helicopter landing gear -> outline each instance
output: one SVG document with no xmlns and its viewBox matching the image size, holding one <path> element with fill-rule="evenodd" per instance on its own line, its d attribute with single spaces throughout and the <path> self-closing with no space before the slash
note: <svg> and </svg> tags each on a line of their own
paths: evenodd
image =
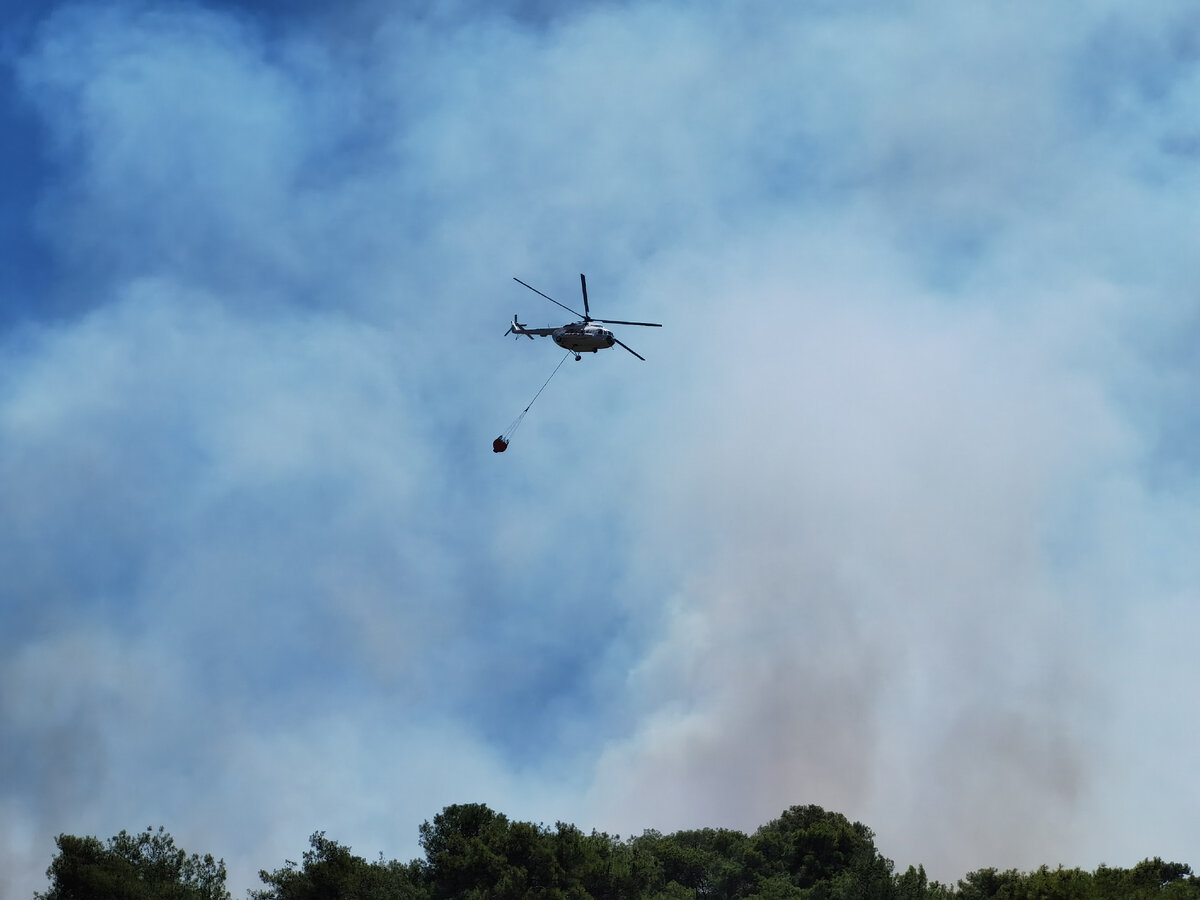
<svg viewBox="0 0 1200 900">
<path fill-rule="evenodd" d="M 576 353 L 574 359 L 575 357 L 575 361 L 581 361 L 582 357 L 579 353 Z"/>
</svg>

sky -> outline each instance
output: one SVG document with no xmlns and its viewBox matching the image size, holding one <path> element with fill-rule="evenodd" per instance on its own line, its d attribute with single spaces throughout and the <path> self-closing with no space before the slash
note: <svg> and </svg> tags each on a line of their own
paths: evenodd
<svg viewBox="0 0 1200 900">
<path fill-rule="evenodd" d="M 367 858 L 416 858 L 418 827 L 450 803 L 483 802 L 515 819 L 630 835 L 699 827 L 758 828 L 792 805 L 816 803 L 870 826 L 883 855 L 949 883 L 980 867 L 1129 866 L 1150 855 L 1198 865 L 1200 555 L 1200 14 L 1191 3 L 802 2 L 322 3 L 19 2 L 6 4 L 0 34 L 0 752 L 0 895 L 22 897 L 44 888 L 56 837 L 164 826 L 186 850 L 224 857 L 237 898 L 321 831 Z M 511 280 L 516 276 L 577 309 L 579 272 L 587 273 L 592 313 L 664 325 L 614 329 L 646 362 L 617 349 L 563 365 L 501 455 L 490 449 L 563 357 L 553 343 L 501 337 L 514 312 L 535 327 L 570 317 Z"/>
</svg>

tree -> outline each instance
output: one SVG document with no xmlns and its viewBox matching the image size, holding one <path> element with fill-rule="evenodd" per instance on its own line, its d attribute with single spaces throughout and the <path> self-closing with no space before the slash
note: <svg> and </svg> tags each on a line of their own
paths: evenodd
<svg viewBox="0 0 1200 900">
<path fill-rule="evenodd" d="M 669 896 L 693 896 L 693 892 L 678 884 L 673 887 L 663 877 L 662 865 L 650 845 L 654 838 L 645 837 L 623 842 L 604 833 L 584 834 L 574 826 L 558 822 L 554 830 L 524 822 L 512 822 L 482 804 L 452 805 L 420 827 L 420 841 L 426 855 L 423 870 L 431 899 L 508 900 L 531 898 L 542 900 L 641 900 L 665 893 Z"/>
<path fill-rule="evenodd" d="M 34 894 L 37 900 L 170 900 L 230 900 L 230 894 L 225 888 L 226 870 L 223 860 L 216 861 L 211 855 L 188 854 L 175 846 L 173 838 L 160 827 L 157 832 L 149 828 L 139 835 L 131 835 L 123 830 L 103 844 L 95 837 L 78 837 L 61 833 L 56 839 L 58 853 L 47 871 L 51 884 L 49 892 Z"/>
<path fill-rule="evenodd" d="M 893 863 L 878 853 L 873 842 L 873 832 L 860 822 L 852 823 L 842 814 L 824 811 L 820 806 L 792 806 L 777 819 L 759 828 L 751 839 L 746 858 L 761 886 L 783 875 L 795 888 L 812 889 L 811 897 L 884 900 L 894 897 L 897 888 L 892 876 Z"/>
<path fill-rule="evenodd" d="M 1092 900 L 1097 896 L 1093 878 L 1090 874 L 1078 868 L 1066 869 L 1060 866 L 1053 870 L 1044 865 L 1023 878 L 1024 896 L 1041 900 Z"/>
<path fill-rule="evenodd" d="M 925 900 L 929 889 L 928 879 L 923 865 L 915 868 L 911 864 L 904 873 L 896 877 L 897 900 Z"/>
<path fill-rule="evenodd" d="M 1167 862 L 1158 857 L 1141 861 L 1131 869 L 1112 868 L 1102 865 L 1097 868 L 1094 877 L 1096 896 L 1104 899 L 1158 897 L 1200 898 L 1200 879 L 1195 878 L 1189 865 L 1176 862 Z"/>
<path fill-rule="evenodd" d="M 987 900 L 992 897 L 1001 900 L 1013 900 L 1024 897 L 1025 893 L 1023 889 L 1024 878 L 1015 868 L 1000 872 L 994 868 L 986 868 L 969 873 L 958 882 L 958 897 L 964 900 Z"/>
<path fill-rule="evenodd" d="M 430 822 L 423 823 L 420 828 L 420 843 L 426 854 L 426 871 L 432 898 L 469 898 L 482 897 L 500 883 L 507 861 L 502 851 L 508 831 L 508 818 L 493 811 L 484 804 L 455 804 L 447 807 Z"/>
<path fill-rule="evenodd" d="M 731 900 L 745 895 L 753 880 L 747 872 L 746 861 L 749 840 L 745 834 L 734 830 L 707 828 L 677 832 L 666 837 L 655 831 L 648 831 L 635 841 L 656 858 L 661 868 L 663 878 L 667 884 L 674 883 L 695 892 L 696 898 L 717 898 L 721 900 Z"/>
<path fill-rule="evenodd" d="M 641 837 L 622 842 L 605 834 L 592 833 L 593 845 L 599 858 L 599 865 L 585 878 L 584 887 L 595 900 L 640 900 L 647 897 L 655 897 L 664 892 L 670 893 L 666 884 L 661 863 L 646 841 L 662 835 L 649 830 Z"/>
<path fill-rule="evenodd" d="M 423 884 L 419 864 L 380 861 L 372 863 L 351 853 L 347 847 L 325 837 L 324 832 L 316 832 L 310 838 L 310 849 L 303 854 L 303 864 L 300 868 L 293 862 L 285 860 L 285 866 L 272 872 L 260 871 L 259 876 L 267 888 L 249 892 L 253 900 L 423 900 L 428 894 Z"/>
</svg>

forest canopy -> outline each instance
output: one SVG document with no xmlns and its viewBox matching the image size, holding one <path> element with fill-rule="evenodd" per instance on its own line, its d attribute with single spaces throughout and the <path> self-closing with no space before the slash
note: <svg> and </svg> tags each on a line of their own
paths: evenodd
<svg viewBox="0 0 1200 900">
<path fill-rule="evenodd" d="M 1148 858 L 1128 869 L 1100 866 L 1094 871 L 1043 867 L 1031 872 L 987 868 L 969 873 L 952 886 L 929 880 L 921 865 L 896 874 L 892 861 L 879 853 L 870 828 L 817 806 L 793 806 L 751 834 L 718 827 L 665 834 L 651 830 L 627 839 L 558 822 L 553 827 L 512 820 L 482 804 L 450 805 L 418 829 L 424 857 L 407 862 L 366 859 L 317 831 L 298 863 L 286 859 L 282 867 L 259 871 L 263 887 L 249 892 L 250 900 L 586 900 L 682 900 L 708 898 L 731 900 L 937 900 L 944 898 L 1022 900 L 1124 900 L 1131 898 L 1200 898 L 1200 882 L 1187 864 Z M 228 900 L 225 862 L 179 849 L 162 827 L 133 836 L 124 831 L 106 841 L 63 834 L 56 839 L 57 852 L 47 872 L 51 887 L 34 895 L 36 900 Z"/>
</svg>

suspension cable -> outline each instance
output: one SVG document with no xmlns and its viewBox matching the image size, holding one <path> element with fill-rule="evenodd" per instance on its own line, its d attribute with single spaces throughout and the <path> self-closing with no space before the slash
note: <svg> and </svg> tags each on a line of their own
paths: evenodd
<svg viewBox="0 0 1200 900">
<path fill-rule="evenodd" d="M 502 452 L 506 449 L 516 431 L 533 404 L 548 385 L 568 357 L 572 355 L 572 351 L 568 351 L 562 358 L 525 408 L 514 420 L 510 425 L 507 430 L 493 441 L 493 452 Z"/>
</svg>

